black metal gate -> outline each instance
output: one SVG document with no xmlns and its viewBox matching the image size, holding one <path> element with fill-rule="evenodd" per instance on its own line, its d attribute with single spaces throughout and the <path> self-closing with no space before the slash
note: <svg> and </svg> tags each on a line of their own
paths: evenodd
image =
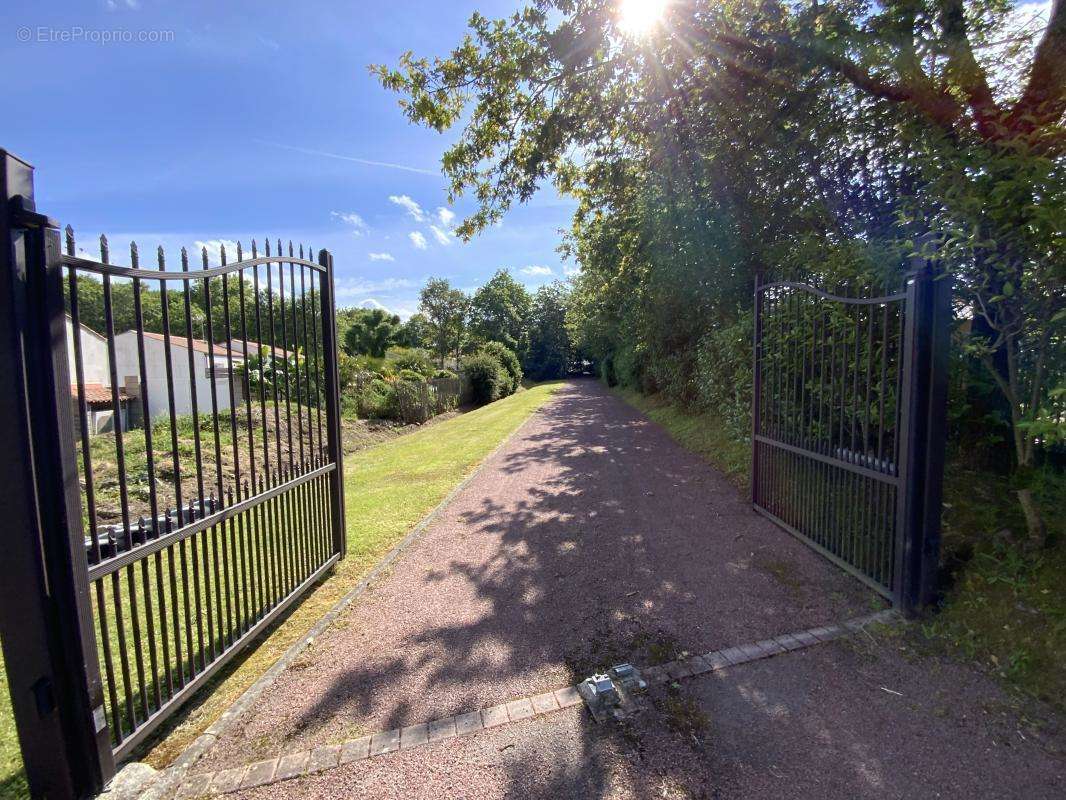
<svg viewBox="0 0 1066 800">
<path fill-rule="evenodd" d="M 924 265 L 908 276 L 901 292 L 866 298 L 838 296 L 799 282 L 755 283 L 752 501 L 754 508 L 911 614 L 933 598 L 938 555 L 946 401 L 946 365 L 950 312 L 950 283 Z"/>
<path fill-rule="evenodd" d="M 345 540 L 332 257 L 278 242 L 228 252 L 225 244 L 203 245 L 191 258 L 183 248 L 174 270 L 160 246 L 146 266 L 135 242 L 124 259 L 114 259 L 104 236 L 89 250 L 80 250 L 68 225 L 63 247 L 57 224 L 34 210 L 31 168 L 1 150 L 4 161 L 4 303 L 12 312 L 0 350 L 18 372 L 6 431 L 27 441 L 8 466 L 30 497 L 16 516 L 4 518 L 10 540 L 18 539 L 22 558 L 4 596 L 40 592 L 40 619 L 27 622 L 0 611 L 5 656 L 29 780 L 35 795 L 80 796 L 100 789 L 119 761 L 344 556 Z M 55 732 L 41 741 L 48 717 L 56 718 Z M 44 628 L 27 636 L 25 625 Z"/>
</svg>

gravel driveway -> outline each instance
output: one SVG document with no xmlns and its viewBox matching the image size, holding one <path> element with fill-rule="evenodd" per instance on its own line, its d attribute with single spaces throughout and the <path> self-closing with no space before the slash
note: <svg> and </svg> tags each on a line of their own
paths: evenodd
<svg viewBox="0 0 1066 800">
<path fill-rule="evenodd" d="M 645 665 L 853 617 L 883 607 L 873 594 L 753 511 L 724 478 L 599 384 L 590 380 L 570 382 L 498 452 L 385 578 L 351 607 L 214 747 L 197 771 L 238 765 L 276 754 L 436 719 L 573 683 L 597 668 L 626 660 Z M 924 765 L 951 731 L 950 721 L 924 713 L 919 731 L 904 701 L 874 686 L 881 678 L 853 680 L 856 664 L 904 671 L 929 694 L 950 690 L 963 695 L 944 703 L 981 705 L 994 687 L 949 681 L 913 665 L 893 648 L 875 656 L 856 654 L 854 644 L 836 644 L 755 664 L 658 692 L 648 713 L 624 728 L 594 726 L 578 708 L 244 793 L 249 797 L 573 797 L 588 798 L 809 796 L 794 790 L 805 784 L 816 797 L 894 797 L 931 784 L 910 765 Z M 1021 739 L 1008 732 L 996 757 L 1009 760 L 1024 750 L 1028 797 L 1052 796 L 1055 731 Z M 955 783 L 973 796 L 1007 796 L 974 790 L 995 736 L 946 743 L 977 763 Z"/>
</svg>

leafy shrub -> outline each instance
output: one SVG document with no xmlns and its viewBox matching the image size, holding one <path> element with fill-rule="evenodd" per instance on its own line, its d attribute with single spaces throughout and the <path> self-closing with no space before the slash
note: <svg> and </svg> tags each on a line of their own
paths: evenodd
<svg viewBox="0 0 1066 800">
<path fill-rule="evenodd" d="M 520 387 L 523 374 L 519 360 L 514 352 L 499 342 L 491 341 L 481 346 L 480 351 L 492 357 L 501 365 L 508 375 L 508 386 L 504 393 L 506 395 L 513 393 Z"/>
<path fill-rule="evenodd" d="M 382 378 L 379 373 L 359 372 L 342 391 L 342 413 L 347 416 L 355 416 L 363 418 L 388 418 L 390 407 L 393 403 L 393 385 Z"/>
<path fill-rule="evenodd" d="M 425 377 L 432 376 L 434 368 L 426 351 L 413 348 L 394 348 L 388 352 L 388 360 L 399 373 L 406 371 L 414 371 Z"/>
<path fill-rule="evenodd" d="M 357 360 L 343 351 L 337 351 L 338 361 L 337 359 L 340 387 L 342 392 L 354 381 L 359 370 L 359 366 Z"/>
<path fill-rule="evenodd" d="M 739 437 L 750 436 L 752 389 L 752 356 L 753 316 L 748 312 L 731 324 L 713 328 L 699 340 L 696 350 L 695 374 L 693 378 L 695 385 L 696 403 L 704 409 L 716 411 L 721 415 L 732 432 Z"/>
<path fill-rule="evenodd" d="M 286 390 L 286 378 L 294 393 L 296 376 L 303 374 L 305 359 L 303 353 L 291 353 L 286 357 L 275 357 L 266 348 L 262 348 L 259 354 L 251 355 L 242 369 L 246 373 L 250 389 L 254 395 L 261 390 L 269 395 L 275 390 L 283 394 Z"/>
<path fill-rule="evenodd" d="M 453 371 L 446 369 L 438 369 L 432 374 L 433 379 L 458 379 L 458 375 Z"/>
<path fill-rule="evenodd" d="M 482 405 L 492 402 L 506 395 L 511 384 L 511 377 L 503 365 L 493 356 L 487 352 L 483 351 L 469 356 L 462 361 L 462 368 L 469 381 L 471 387 L 472 399 L 475 404 Z"/>
<path fill-rule="evenodd" d="M 359 371 L 387 375 L 392 373 L 392 366 L 383 358 L 374 357 L 366 355 L 354 356 L 355 363 Z"/>
<path fill-rule="evenodd" d="M 396 376 L 397 380 L 406 382 L 421 383 L 425 383 L 426 379 L 424 374 L 418 371 L 411 369 L 401 369 Z"/>
</svg>

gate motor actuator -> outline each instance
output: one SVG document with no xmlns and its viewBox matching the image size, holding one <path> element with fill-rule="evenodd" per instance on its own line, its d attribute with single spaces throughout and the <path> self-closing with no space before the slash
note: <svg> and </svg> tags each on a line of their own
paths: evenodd
<svg viewBox="0 0 1066 800">
<path fill-rule="evenodd" d="M 580 683 L 577 689 L 596 721 L 601 723 L 609 719 L 621 720 L 633 713 L 637 708 L 635 695 L 647 689 L 647 683 L 633 665 L 625 663 L 612 667 L 607 673 L 595 674 Z"/>
</svg>

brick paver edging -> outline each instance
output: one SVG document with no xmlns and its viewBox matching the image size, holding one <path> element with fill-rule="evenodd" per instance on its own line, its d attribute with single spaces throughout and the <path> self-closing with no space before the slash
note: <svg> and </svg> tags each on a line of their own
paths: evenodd
<svg viewBox="0 0 1066 800">
<path fill-rule="evenodd" d="M 283 781 L 396 751 L 470 734 L 582 704 L 576 685 L 522 698 L 480 710 L 366 736 L 334 745 L 326 745 L 228 769 L 188 776 L 176 796 L 181 799 L 228 793 Z M 890 624 L 899 618 L 893 610 L 887 610 L 837 624 L 815 628 L 652 666 L 640 671 L 649 685 L 671 682 L 809 647 L 850 635 L 871 624 Z"/>
</svg>

